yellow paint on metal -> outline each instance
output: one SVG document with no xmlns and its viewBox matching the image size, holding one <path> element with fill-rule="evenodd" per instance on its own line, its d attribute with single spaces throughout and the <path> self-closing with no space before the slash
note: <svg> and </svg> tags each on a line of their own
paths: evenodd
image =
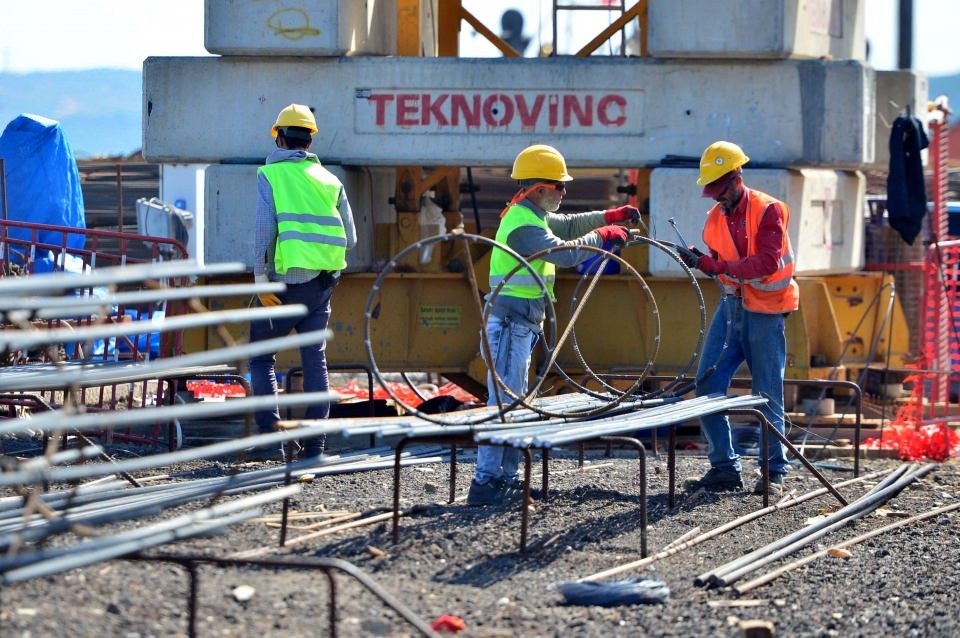
<svg viewBox="0 0 960 638">
<path fill-rule="evenodd" d="M 641 55 L 645 57 L 647 53 L 647 28 L 648 0 L 640 0 L 607 27 L 575 55 L 579 57 L 588 57 L 617 32 L 622 30 L 632 19 L 639 18 L 640 23 Z"/>
<path fill-rule="evenodd" d="M 463 308 L 458 305 L 445 305 L 420 305 L 417 309 L 417 320 L 416 325 L 421 328 L 428 329 L 456 329 L 462 327 L 462 320 Z"/>
<path fill-rule="evenodd" d="M 437 12 L 438 50 L 438 57 L 459 57 L 459 38 L 461 25 L 462 5 L 461 0 L 444 0 L 438 3 Z"/>
<path fill-rule="evenodd" d="M 699 301 L 687 280 L 644 277 L 654 299 L 652 304 L 636 278 L 620 274 L 604 274 L 584 306 L 572 336 L 560 350 L 558 365 L 577 381 L 586 371 L 573 348 L 573 338 L 586 364 L 596 372 L 635 372 L 654 359 L 653 374 L 675 375 L 685 370 L 694 354 L 700 332 Z M 799 278 L 802 306 L 787 319 L 787 378 L 799 379 L 831 378 L 856 380 L 863 367 L 885 367 L 890 349 L 890 367 L 899 368 L 908 360 L 908 329 L 903 311 L 896 302 L 891 320 L 885 324 L 882 318 L 888 307 L 890 274 L 874 272 Z M 480 307 L 465 275 L 452 273 L 395 273 L 385 277 L 371 309 L 371 346 L 377 366 L 384 372 L 427 371 L 472 379 L 476 384 L 485 384 L 486 369 L 479 357 Z M 331 327 L 335 337 L 326 345 L 330 364 L 364 366 L 369 363 L 364 337 L 365 310 L 377 275 L 373 273 L 346 273 L 333 293 Z M 568 272 L 558 275 L 556 311 L 559 335 L 567 328 L 575 293 L 582 296 L 581 276 Z M 184 332 L 184 351 L 198 351 L 221 345 L 213 330 Z M 699 281 L 705 301 L 707 326 L 719 299 L 718 287 L 710 280 Z M 241 308 L 249 304 L 249 298 L 217 298 L 208 302 L 211 309 Z M 278 353 L 278 371 L 300 366 L 298 351 Z M 230 333 L 239 343 L 248 339 L 248 326 L 229 326 Z M 480 283 L 486 285 L 486 270 L 476 263 Z"/>
<path fill-rule="evenodd" d="M 421 5 L 420 0 L 397 0 L 397 56 L 419 56 L 421 51 Z"/>
</svg>

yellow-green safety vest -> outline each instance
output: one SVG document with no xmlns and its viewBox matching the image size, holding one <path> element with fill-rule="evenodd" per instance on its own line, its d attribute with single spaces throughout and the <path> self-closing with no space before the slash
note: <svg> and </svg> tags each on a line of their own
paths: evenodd
<svg viewBox="0 0 960 638">
<path fill-rule="evenodd" d="M 340 271 L 346 267 L 346 232 L 337 207 L 343 184 L 318 162 L 306 159 L 298 162 L 285 161 L 269 164 L 258 169 L 270 183 L 275 203 L 278 233 L 275 249 L 275 272 L 284 275 L 291 267 L 317 271 Z"/>
<path fill-rule="evenodd" d="M 536 226 L 550 232 L 545 219 L 541 218 L 528 208 L 521 205 L 515 205 L 510 207 L 502 218 L 495 237 L 496 241 L 506 246 L 511 231 L 523 226 Z M 528 299 L 536 299 L 543 297 L 543 290 L 528 268 L 520 267 L 508 279 L 498 294 Z M 504 250 L 494 247 L 491 253 L 489 280 L 491 290 L 495 290 L 520 263 Z M 554 288 L 556 265 L 538 258 L 528 263 L 539 274 L 546 286 L 550 300 L 555 302 Z"/>
</svg>

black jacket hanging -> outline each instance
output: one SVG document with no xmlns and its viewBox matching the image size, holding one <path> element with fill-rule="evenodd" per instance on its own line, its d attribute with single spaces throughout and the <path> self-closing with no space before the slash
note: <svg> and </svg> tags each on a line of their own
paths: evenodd
<svg viewBox="0 0 960 638">
<path fill-rule="evenodd" d="M 917 118 L 908 115 L 897 117 L 893 124 L 889 144 L 889 170 L 887 180 L 887 207 L 889 225 L 896 230 L 907 243 L 912 245 L 922 226 L 923 218 L 927 211 L 927 202 L 921 154 L 921 150 L 928 147 L 929 142 L 921 123 Z"/>
</svg>

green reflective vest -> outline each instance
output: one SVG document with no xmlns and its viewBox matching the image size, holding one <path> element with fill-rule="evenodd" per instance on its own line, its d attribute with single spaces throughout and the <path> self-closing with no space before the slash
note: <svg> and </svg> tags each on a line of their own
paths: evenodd
<svg viewBox="0 0 960 638">
<path fill-rule="evenodd" d="M 529 299 L 543 298 L 543 289 L 528 268 L 520 267 L 514 274 L 510 275 L 519 262 L 507 252 L 495 247 L 491 253 L 489 281 L 492 291 L 506 278 L 506 282 L 498 294 Z M 509 208 L 501 221 L 495 237 L 497 242 L 507 246 L 507 239 L 512 231 L 522 226 L 536 226 L 550 232 L 546 222 L 525 206 L 515 205 Z M 530 265 L 542 279 L 546 287 L 550 300 L 555 302 L 554 288 L 556 265 L 538 258 L 530 262 Z"/>
<path fill-rule="evenodd" d="M 275 249 L 275 272 L 284 275 L 291 267 L 317 271 L 340 271 L 346 267 L 346 233 L 337 207 L 342 187 L 341 182 L 317 162 L 307 159 L 297 162 L 285 161 L 269 164 L 258 169 L 268 180 L 272 189 L 276 210 L 278 234 Z"/>
</svg>

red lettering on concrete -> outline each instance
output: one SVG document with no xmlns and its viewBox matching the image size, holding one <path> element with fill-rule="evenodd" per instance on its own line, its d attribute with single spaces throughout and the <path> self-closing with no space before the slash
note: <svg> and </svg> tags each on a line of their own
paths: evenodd
<svg viewBox="0 0 960 638">
<path fill-rule="evenodd" d="M 564 128 L 569 128 L 572 123 L 572 116 L 576 117 L 579 124 L 586 127 L 592 126 L 592 118 L 593 96 L 589 95 L 585 96 L 583 105 L 582 106 L 577 95 L 565 95 L 563 98 L 563 124 Z"/>
<path fill-rule="evenodd" d="M 566 94 L 528 92 L 524 93 L 413 93 L 375 94 L 368 97 L 374 107 L 374 119 L 377 127 L 388 127 L 388 119 L 397 127 L 420 130 L 437 129 L 448 127 L 474 129 L 483 125 L 490 129 L 517 131 L 568 129 L 588 129 L 599 126 L 617 128 L 627 125 L 628 99 L 624 94 L 599 94 L 582 91 L 574 91 Z"/>
<path fill-rule="evenodd" d="M 397 106 L 396 121 L 398 126 L 414 126 L 420 123 L 418 108 L 419 96 L 415 94 L 397 94 Z"/>
<path fill-rule="evenodd" d="M 511 100 L 506 95 L 500 94 L 494 94 L 487 97 L 483 103 L 483 117 L 488 126 L 493 127 L 504 126 L 508 126 L 513 118 L 514 114 L 514 106 Z M 498 112 L 497 103 L 502 104 L 502 113 Z"/>
<path fill-rule="evenodd" d="M 563 128 L 569 128 L 573 121 L 573 117 L 577 117 L 577 123 L 581 126 L 593 126 L 593 96 L 589 95 L 584 98 L 582 106 L 579 99 L 576 95 L 563 95 Z"/>
<path fill-rule="evenodd" d="M 375 103 L 375 122 L 377 126 L 385 126 L 385 118 L 386 104 L 394 99 L 394 96 L 386 94 L 369 95 L 369 99 Z"/>
<path fill-rule="evenodd" d="M 522 127 L 525 129 L 534 129 L 543 106 L 545 96 L 541 94 L 536 96 L 532 108 L 528 108 L 526 96 L 518 93 L 515 97 L 517 109 L 519 113 Z"/>
<path fill-rule="evenodd" d="M 438 126 L 445 126 L 450 123 L 441 108 L 449 96 L 449 94 L 442 94 L 432 101 L 430 94 L 422 94 L 422 103 L 423 125 L 427 126 L 431 124 L 431 118 L 435 118 Z"/>
<path fill-rule="evenodd" d="M 551 129 L 556 128 L 559 122 L 558 113 L 558 109 L 559 97 L 554 94 L 548 96 L 548 124 Z"/>
<path fill-rule="evenodd" d="M 468 127 L 479 127 L 481 120 L 481 106 L 480 95 L 472 95 L 472 111 L 470 105 L 468 105 L 466 95 L 454 94 L 451 97 L 451 122 L 453 126 L 457 126 L 460 122 L 460 117 L 462 113 L 464 124 Z"/>
<path fill-rule="evenodd" d="M 604 126 L 613 126 L 618 127 L 623 126 L 626 122 L 626 99 L 621 95 L 605 95 L 599 101 L 597 107 L 597 118 L 599 123 Z M 611 117 L 610 113 L 611 107 L 618 107 L 619 111 L 619 115 Z"/>
</svg>

